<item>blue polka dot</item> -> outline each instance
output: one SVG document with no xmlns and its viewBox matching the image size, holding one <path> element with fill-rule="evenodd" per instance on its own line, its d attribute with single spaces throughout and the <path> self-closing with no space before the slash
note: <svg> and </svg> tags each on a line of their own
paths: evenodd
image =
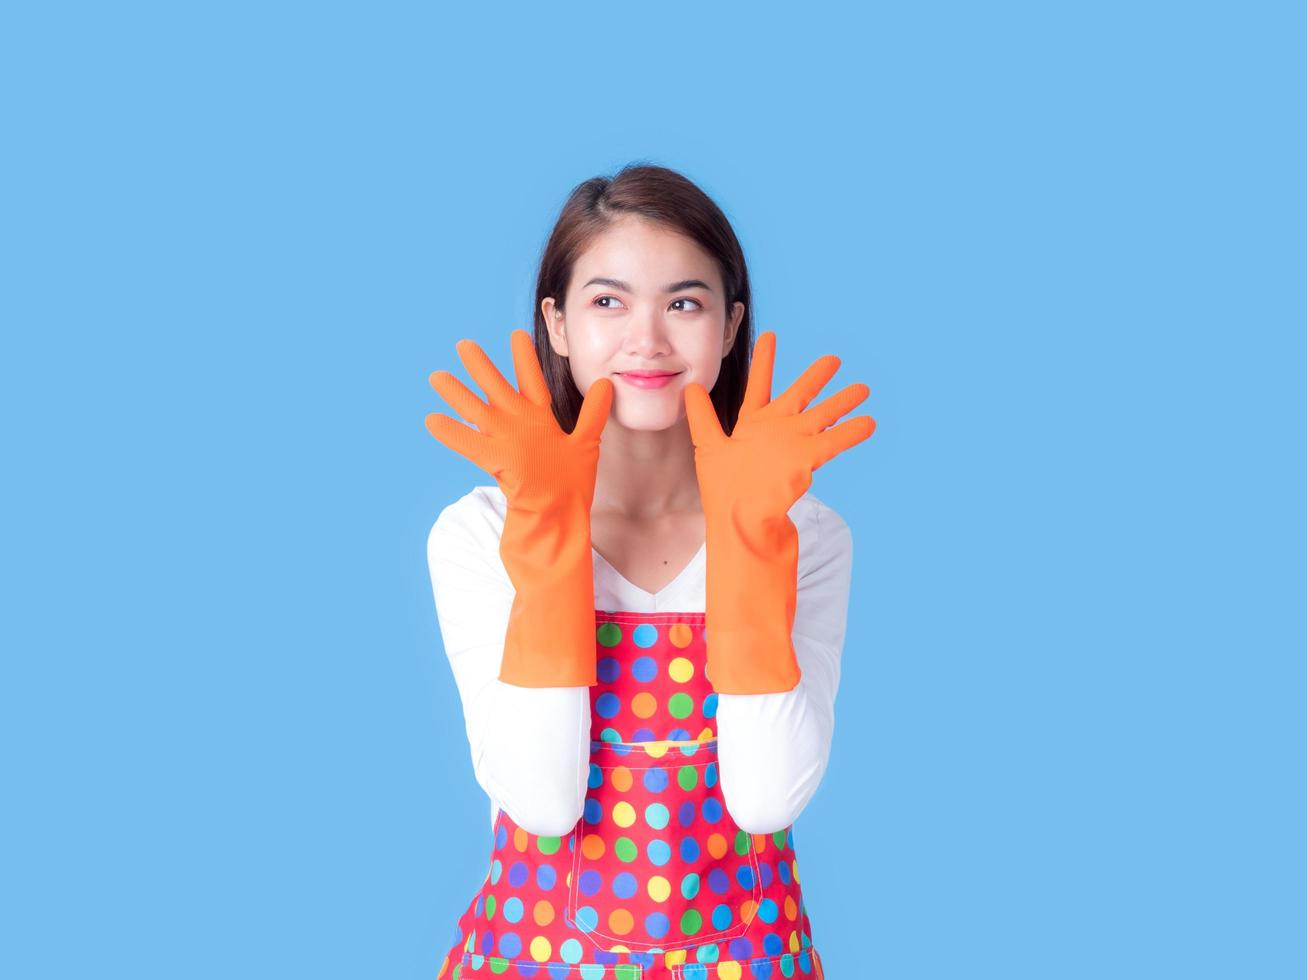
<svg viewBox="0 0 1307 980">
<path fill-rule="evenodd" d="M 587 870 L 581 873 L 579 880 L 579 889 L 585 896 L 592 896 L 596 894 L 602 886 L 602 877 L 597 871 L 591 870 Z"/>
<path fill-rule="evenodd" d="M 668 732 L 667 739 L 674 741 L 684 741 L 690 739 L 690 734 L 685 728 L 673 728 Z"/>
<path fill-rule="evenodd" d="M 619 661 L 613 657 L 603 657 L 597 662 L 596 669 L 597 680 L 601 683 L 610 684 L 616 681 L 620 675 L 621 669 Z"/>
<path fill-rule="evenodd" d="M 501 822 L 498 827 L 496 832 L 495 845 L 495 849 L 501 849 L 505 847 L 507 843 L 507 830 L 504 824 Z"/>
<path fill-rule="evenodd" d="M 598 915 L 595 909 L 589 906 L 583 906 L 576 911 L 575 916 L 575 923 L 579 929 L 585 932 L 593 931 L 597 927 L 598 921 Z"/>
<path fill-rule="evenodd" d="M 722 818 L 722 806 L 720 801 L 714 797 L 708 797 L 703 801 L 702 808 L 703 819 L 710 824 L 715 824 Z"/>
<path fill-rule="evenodd" d="M 696 816 L 696 808 L 693 801 L 687 800 L 682 803 L 678 809 L 678 822 L 682 827 L 687 828 L 693 826 Z"/>
<path fill-rule="evenodd" d="M 502 914 L 505 920 L 511 923 L 519 922 L 523 916 L 524 908 L 523 901 L 519 898 L 514 896 L 509 898 L 503 903 L 502 910 Z"/>
<path fill-rule="evenodd" d="M 768 933 L 764 936 L 763 949 L 764 954 L 770 956 L 775 956 L 780 954 L 783 950 L 783 945 L 781 937 L 775 933 Z"/>
<path fill-rule="evenodd" d="M 592 762 L 590 765 L 590 771 L 587 785 L 591 789 L 599 788 L 602 784 L 603 777 L 602 770 L 597 764 Z"/>
<path fill-rule="evenodd" d="M 621 708 L 621 700 L 615 693 L 605 692 L 597 697 L 595 701 L 595 711 L 601 718 L 611 719 L 617 716 Z"/>
<path fill-rule="evenodd" d="M 515 862 L 510 866 L 509 873 L 509 883 L 513 888 L 521 887 L 527 882 L 529 875 L 529 870 L 525 862 L 520 860 Z"/>
<path fill-rule="evenodd" d="M 653 730 L 648 727 L 641 727 L 634 732 L 633 741 L 641 742 L 648 741 L 652 741 L 656 740 Z"/>
<path fill-rule="evenodd" d="M 718 694 L 714 691 L 705 698 L 703 705 L 703 714 L 705 718 L 712 718 L 716 715 L 718 704 Z"/>
<path fill-rule="evenodd" d="M 711 788 L 716 785 L 718 774 L 716 762 L 710 762 L 705 766 L 704 775 L 704 783 L 706 787 Z"/>
<path fill-rule="evenodd" d="M 648 857 L 651 863 L 660 867 L 668 863 L 671 857 L 671 849 L 669 845 L 666 841 L 660 839 L 656 839 L 649 842 L 646 849 Z"/>
<path fill-rule="evenodd" d="M 637 681 L 644 683 L 652 682 L 657 677 L 657 664 L 653 657 L 644 656 L 636 659 L 631 666 L 632 674 Z"/>
<path fill-rule="evenodd" d="M 660 767 L 654 767 L 646 770 L 643 779 L 644 788 L 651 793 L 661 793 L 668 787 L 669 779 L 667 771 Z"/>
<path fill-rule="evenodd" d="M 751 941 L 747 938 L 740 937 L 731 941 L 728 948 L 729 952 L 729 958 L 737 960 L 747 960 L 752 956 L 753 948 Z"/>
<path fill-rule="evenodd" d="M 516 933 L 509 932 L 502 934 L 499 938 L 499 954 L 509 958 L 515 958 L 521 953 L 522 945 L 520 937 Z"/>
<path fill-rule="evenodd" d="M 729 877 L 721 867 L 715 867 L 709 872 L 707 882 L 709 887 L 715 894 L 724 895 L 730 887 L 730 881 Z"/>
<path fill-rule="evenodd" d="M 701 964 L 695 963 L 688 963 L 683 966 L 681 976 L 686 980 L 704 980 L 707 976 L 707 967 Z"/>
<path fill-rule="evenodd" d="M 650 624 L 641 624 L 632 631 L 632 640 L 635 645 L 643 649 L 647 649 L 655 644 L 657 640 L 658 634 L 657 628 Z"/>
<path fill-rule="evenodd" d="M 659 939 L 666 935 L 670 927 L 670 922 L 669 917 L 665 914 L 658 911 L 647 916 L 645 920 L 645 928 L 647 933 L 654 939 Z"/>
<path fill-rule="evenodd" d="M 583 811 L 583 815 L 586 823 L 593 825 L 599 824 L 603 817 L 603 807 L 597 798 L 589 797 L 585 801 Z"/>
<path fill-rule="evenodd" d="M 725 930 L 730 926 L 732 919 L 732 915 L 731 908 L 725 904 L 720 904 L 714 907 L 711 916 L 711 920 L 714 927 L 719 930 Z"/>
<path fill-rule="evenodd" d="M 752 890 L 754 883 L 754 876 L 752 868 L 748 865 L 741 865 L 738 869 L 736 875 L 737 880 L 741 887 L 748 890 Z"/>
<path fill-rule="evenodd" d="M 683 862 L 688 863 L 692 863 L 698 860 L 700 853 L 700 849 L 696 840 L 692 837 L 687 836 L 682 839 L 680 846 L 680 855 Z"/>
<path fill-rule="evenodd" d="M 638 881 L 632 873 L 624 871 L 615 876 L 612 883 L 612 889 L 615 896 L 622 899 L 628 899 L 634 896 L 638 888 Z"/>
<path fill-rule="evenodd" d="M 772 923 L 776 921 L 779 910 L 775 901 L 770 898 L 765 898 L 759 905 L 757 911 L 757 915 L 763 922 Z M 748 887 L 752 887 L 751 881 Z"/>
<path fill-rule="evenodd" d="M 536 875 L 537 886 L 542 890 L 549 890 L 553 888 L 557 881 L 557 873 L 552 865 L 542 864 L 537 868 Z"/>
<path fill-rule="evenodd" d="M 493 933 L 487 930 L 480 937 L 480 946 L 482 955 L 489 955 L 493 953 L 494 947 L 494 937 Z"/>
</svg>

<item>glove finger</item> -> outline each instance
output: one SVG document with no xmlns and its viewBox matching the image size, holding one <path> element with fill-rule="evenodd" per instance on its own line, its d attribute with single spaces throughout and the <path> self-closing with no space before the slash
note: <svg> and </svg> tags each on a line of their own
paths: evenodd
<svg viewBox="0 0 1307 980">
<path fill-rule="evenodd" d="M 515 329 L 511 336 L 511 344 L 518 386 L 524 397 L 541 408 L 550 408 L 553 399 L 535 349 L 534 341 L 529 333 L 521 329 Z"/>
<path fill-rule="evenodd" d="M 610 378 L 602 377 L 594 381 L 586 393 L 572 434 L 574 438 L 585 440 L 597 438 L 604 428 L 610 412 L 613 395 L 613 384 Z"/>
<path fill-rule="evenodd" d="M 870 416 L 863 415 L 849 419 L 818 434 L 814 439 L 816 450 L 812 469 L 815 470 L 841 452 L 866 439 L 875 431 L 876 425 L 875 420 Z"/>
<path fill-rule="evenodd" d="M 487 395 L 489 403 L 507 409 L 521 399 L 521 395 L 506 380 L 480 346 L 470 339 L 464 339 L 457 342 L 456 347 L 464 365 L 469 373 Z"/>
<path fill-rule="evenodd" d="M 824 355 L 812 363 L 803 373 L 774 403 L 783 414 L 796 414 L 806 408 L 837 371 L 841 363 L 840 359 L 834 355 Z"/>
<path fill-rule="evenodd" d="M 430 413 L 424 418 L 428 432 L 447 447 L 463 456 L 493 476 L 498 467 L 496 461 L 498 456 L 492 439 L 445 415 L 438 413 Z"/>
<path fill-rule="evenodd" d="M 751 355 L 749 375 L 746 384 L 746 389 L 741 406 L 741 414 L 751 413 L 760 409 L 771 400 L 771 390 L 774 366 L 776 336 L 773 331 L 765 331 L 757 337 Z"/>
<path fill-rule="evenodd" d="M 482 432 L 487 432 L 489 425 L 489 406 L 449 371 L 440 370 L 432 372 L 429 378 L 430 384 L 463 418 L 477 426 Z"/>
<path fill-rule="evenodd" d="M 805 431 L 818 432 L 832 425 L 866 399 L 869 394 L 869 387 L 862 383 L 853 383 L 804 412 L 802 417 L 805 423 Z"/>
<path fill-rule="evenodd" d="M 726 438 L 708 392 L 701 383 L 693 382 L 685 387 L 684 392 L 687 420 L 693 444 L 697 447 L 706 448 L 717 444 Z"/>
</svg>

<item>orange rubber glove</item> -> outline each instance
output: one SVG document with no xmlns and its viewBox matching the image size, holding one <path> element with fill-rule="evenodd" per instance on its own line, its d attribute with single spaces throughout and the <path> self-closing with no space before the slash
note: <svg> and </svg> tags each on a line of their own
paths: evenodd
<svg viewBox="0 0 1307 980">
<path fill-rule="evenodd" d="M 511 345 L 520 392 L 512 387 L 475 342 L 465 339 L 456 345 L 465 367 L 489 397 L 488 405 L 448 371 L 433 371 L 429 382 L 477 431 L 437 412 L 425 416 L 427 428 L 436 439 L 481 467 L 495 478 L 506 497 L 507 511 L 499 551 L 516 593 L 510 610 L 499 680 L 524 687 L 589 686 L 596 683 L 594 588 L 590 521 L 601 434 L 607 420 L 614 390 L 610 378 L 597 379 L 586 394 L 573 433 L 564 433 L 551 408 L 551 397 L 529 333 L 520 329 L 512 332 Z"/>
<path fill-rule="evenodd" d="M 695 447 L 695 461 L 706 525 L 707 578 L 706 583 L 707 673 L 716 692 L 738 694 L 776 693 L 793 689 L 802 677 L 792 640 L 797 593 L 798 532 L 787 512 L 811 486 L 813 471 L 839 453 L 871 436 L 876 422 L 868 415 L 833 424 L 869 396 L 868 386 L 855 382 L 804 412 L 841 363 L 833 354 L 818 358 L 780 398 L 770 400 L 776 334 L 760 333 L 752 353 L 750 372 L 738 420 L 730 436 L 725 435 L 705 387 L 697 382 L 685 387 L 687 419 Z"/>
</svg>

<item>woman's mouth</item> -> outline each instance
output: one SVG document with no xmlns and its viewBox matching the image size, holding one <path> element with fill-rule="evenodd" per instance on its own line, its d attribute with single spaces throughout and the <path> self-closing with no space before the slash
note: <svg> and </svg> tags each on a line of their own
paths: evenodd
<svg viewBox="0 0 1307 980">
<path fill-rule="evenodd" d="M 668 384 L 675 377 L 682 372 L 660 372 L 634 371 L 632 372 L 617 372 L 617 376 L 627 383 L 637 388 L 648 389 L 660 388 Z"/>
</svg>

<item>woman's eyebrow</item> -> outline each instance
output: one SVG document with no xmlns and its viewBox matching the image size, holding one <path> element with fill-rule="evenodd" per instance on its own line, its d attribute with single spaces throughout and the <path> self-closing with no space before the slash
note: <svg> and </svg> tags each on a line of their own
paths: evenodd
<svg viewBox="0 0 1307 980">
<path fill-rule="evenodd" d="M 691 288 L 701 288 L 712 292 L 711 287 L 700 279 L 688 279 L 671 283 L 664 288 L 665 294 Z M 634 291 L 630 285 L 624 281 L 605 277 L 595 277 L 588 281 L 582 288 L 586 288 L 592 285 L 605 285 L 628 292 Z"/>
</svg>

